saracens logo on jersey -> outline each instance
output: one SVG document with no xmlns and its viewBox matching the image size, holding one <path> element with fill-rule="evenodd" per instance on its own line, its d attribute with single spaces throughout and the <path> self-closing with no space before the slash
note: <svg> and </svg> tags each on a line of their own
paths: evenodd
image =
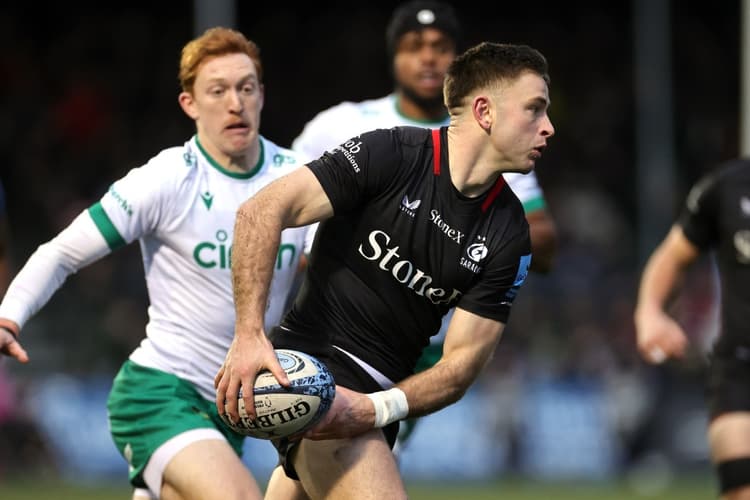
<svg viewBox="0 0 750 500">
<path fill-rule="evenodd" d="M 477 242 L 471 244 L 467 246 L 466 251 L 468 258 L 464 257 L 460 258 L 459 264 L 463 267 L 477 274 L 481 272 L 483 268 L 478 264 L 488 255 L 488 250 L 485 244 L 486 238 L 485 236 L 477 236 Z"/>
<path fill-rule="evenodd" d="M 454 288 L 450 292 L 443 288 L 431 286 L 433 282 L 433 278 L 422 270 L 416 267 L 414 263 L 406 259 L 402 259 L 399 253 L 400 246 L 389 247 L 392 238 L 384 231 L 374 230 L 369 233 L 367 244 L 360 244 L 358 251 L 360 255 L 369 261 L 377 262 L 377 267 L 382 271 L 389 273 L 395 280 L 408 288 L 418 295 L 426 298 L 434 304 L 455 304 L 462 293 Z"/>
</svg>

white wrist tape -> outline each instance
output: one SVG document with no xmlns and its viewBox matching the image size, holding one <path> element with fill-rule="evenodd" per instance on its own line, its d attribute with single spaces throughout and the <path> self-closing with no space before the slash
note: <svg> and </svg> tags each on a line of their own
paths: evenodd
<svg viewBox="0 0 750 500">
<path fill-rule="evenodd" d="M 408 416 L 409 410 L 408 402 L 405 393 L 401 390 L 395 387 L 388 390 L 367 394 L 373 403 L 375 411 L 375 428 L 381 428 L 386 426 L 391 423 L 401 420 Z"/>
</svg>

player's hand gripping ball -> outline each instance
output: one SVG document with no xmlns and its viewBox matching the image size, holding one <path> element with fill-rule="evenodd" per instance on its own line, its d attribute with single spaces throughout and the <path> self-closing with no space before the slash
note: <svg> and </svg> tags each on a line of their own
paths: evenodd
<svg viewBox="0 0 750 500">
<path fill-rule="evenodd" d="M 315 425 L 330 408 L 335 396 L 335 383 L 332 375 L 324 364 L 313 356 L 299 351 L 284 349 L 275 349 L 276 354 L 281 366 L 286 372 L 291 383 L 289 389 L 280 385 L 270 371 L 265 370 L 259 373 L 256 378 L 253 391 L 257 419 L 248 418 L 240 390 L 238 405 L 240 420 L 232 423 L 225 412 L 221 415 L 224 422 L 237 433 L 261 439 L 277 439 L 305 431 Z"/>
</svg>

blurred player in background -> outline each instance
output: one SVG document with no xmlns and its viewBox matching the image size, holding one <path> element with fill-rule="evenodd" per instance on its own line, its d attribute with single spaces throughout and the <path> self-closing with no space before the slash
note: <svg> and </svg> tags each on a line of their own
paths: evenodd
<svg viewBox="0 0 750 500">
<path fill-rule="evenodd" d="M 670 357 L 683 357 L 688 341 L 683 329 L 666 311 L 669 300 L 679 287 L 692 263 L 704 252 L 714 251 L 721 284 L 721 331 L 714 345 L 710 363 L 707 395 L 710 415 L 708 438 L 713 461 L 717 469 L 722 498 L 729 500 L 750 499 L 750 160 L 735 160 L 707 175 L 694 186 L 687 197 L 682 213 L 666 237 L 649 258 L 642 275 L 635 314 L 638 347 L 645 360 L 658 364 Z"/>
<path fill-rule="evenodd" d="M 297 349 L 319 357 L 330 369 L 338 385 L 333 407 L 301 441 L 276 441 L 285 475 L 277 467 L 267 489 L 268 498 L 366 498 L 394 500 L 407 497 L 392 449 L 401 419 L 429 414 L 458 401 L 488 363 L 499 340 L 517 292 L 527 276 L 531 256 L 529 230 L 522 205 L 503 179 L 503 172 L 530 172 L 554 133 L 547 111 L 549 104 L 547 62 L 539 52 L 526 46 L 483 43 L 456 57 L 446 73 L 444 95 L 451 117 L 449 126 L 434 130 L 418 127 L 381 129 L 361 134 L 260 191 L 241 206 L 237 216 L 232 271 L 237 317 L 234 341 L 216 378 L 217 404 L 225 404 L 229 416 L 236 420 L 240 387 L 252 387 L 257 372 L 268 368 L 282 384 L 290 384 L 271 347 Z M 267 339 L 262 315 L 281 229 L 320 221 L 305 280 L 290 312 Z M 457 308 L 447 329 L 444 353 L 435 365 L 415 375 L 414 370 L 420 353 L 440 328 L 441 319 L 451 307 Z M 252 391 L 242 393 L 246 410 L 254 411 Z"/>
<path fill-rule="evenodd" d="M 386 47 L 395 84 L 394 92 L 381 98 L 359 102 L 343 102 L 321 112 L 310 121 L 293 143 L 292 148 L 301 154 L 305 161 L 316 159 L 327 150 L 337 146 L 356 134 L 378 128 L 388 128 L 396 126 L 416 126 L 434 128 L 449 125 L 450 118 L 443 100 L 443 81 L 448 67 L 455 57 L 462 40 L 462 29 L 459 18 L 451 5 L 439 1 L 415 0 L 401 5 L 394 10 L 386 30 Z M 531 270 L 544 273 L 551 269 L 557 245 L 556 226 L 548 211 L 545 199 L 534 172 L 503 174 L 508 184 L 522 203 L 530 226 L 533 259 Z M 417 367 L 418 372 L 433 365 L 441 357 L 443 337 L 452 313 L 445 317 L 441 332 L 432 339 Z M 412 432 L 416 421 L 408 420 L 402 428 L 399 438 L 399 448 L 405 444 Z"/>
<path fill-rule="evenodd" d="M 136 488 L 133 498 L 261 499 L 260 487 L 240 459 L 243 437 L 228 429 L 217 414 L 213 381 L 232 341 L 235 319 L 230 270 L 234 221 L 239 205 L 263 186 L 298 167 L 296 156 L 258 134 L 264 97 L 262 64 L 257 46 L 237 31 L 215 27 L 183 46 L 179 69 L 179 106 L 195 123 L 197 133 L 183 145 L 166 149 L 113 184 L 101 199 L 81 214 L 55 238 L 39 247 L 14 279 L 0 306 L 0 350 L 24 363 L 30 359 L 18 341 L 19 332 L 28 319 L 40 309 L 71 273 L 138 239 L 143 258 L 149 303 L 146 337 L 117 373 L 108 401 L 109 425 L 116 445 L 130 465 L 130 481 Z M 304 247 L 306 228 L 286 230 L 281 236 L 265 313 L 267 328 L 278 323 Z"/>
</svg>

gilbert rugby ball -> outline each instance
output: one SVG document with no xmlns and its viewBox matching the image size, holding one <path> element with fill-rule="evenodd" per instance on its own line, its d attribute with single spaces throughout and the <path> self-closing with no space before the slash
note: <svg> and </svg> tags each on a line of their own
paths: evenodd
<svg viewBox="0 0 750 500">
<path fill-rule="evenodd" d="M 224 422 L 237 433 L 261 439 L 278 439 L 306 430 L 315 425 L 331 406 L 335 396 L 335 383 L 332 375 L 324 364 L 313 356 L 299 351 L 284 349 L 276 349 L 276 354 L 281 366 L 286 372 L 291 383 L 289 388 L 282 387 L 268 370 L 259 373 L 254 384 L 254 399 L 257 419 L 250 419 L 246 414 L 241 389 L 239 394 L 238 407 L 240 418 L 239 422 L 231 422 L 226 414 L 221 415 Z"/>
</svg>

